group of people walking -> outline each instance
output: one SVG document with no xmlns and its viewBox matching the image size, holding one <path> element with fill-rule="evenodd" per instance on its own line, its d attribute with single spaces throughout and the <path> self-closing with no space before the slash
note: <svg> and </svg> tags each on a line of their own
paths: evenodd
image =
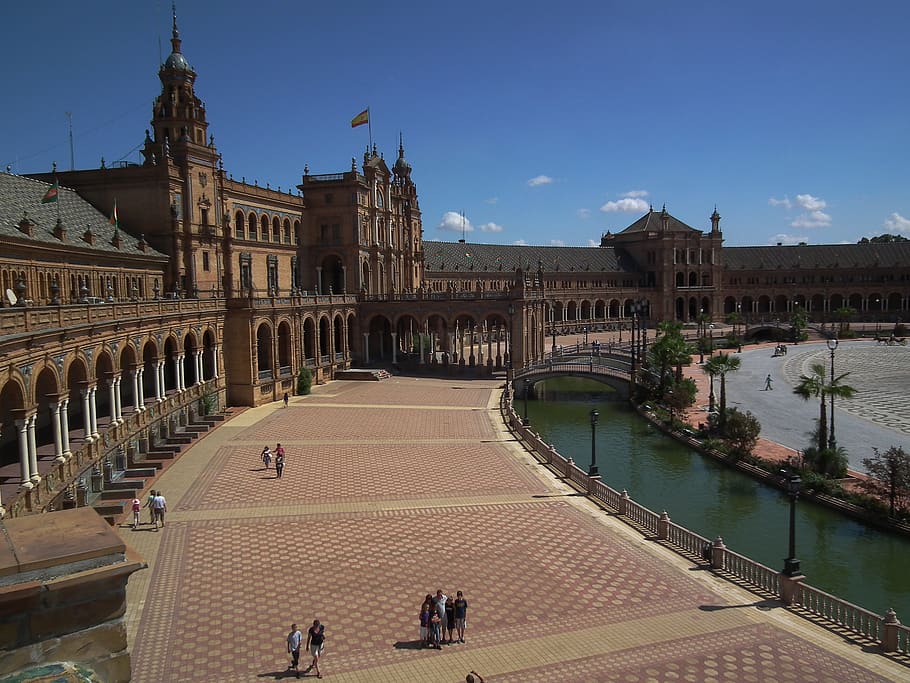
<svg viewBox="0 0 910 683">
<path fill-rule="evenodd" d="M 165 497 L 160 490 L 150 490 L 146 503 L 144 507 L 149 508 L 149 524 L 154 525 L 156 532 L 158 529 L 158 522 L 162 528 L 165 523 L 165 514 L 167 510 L 167 505 Z M 131 504 L 133 515 L 133 523 L 132 527 L 135 531 L 141 524 L 140 513 L 143 506 L 138 497 L 134 497 Z"/>
<path fill-rule="evenodd" d="M 310 665 L 303 672 L 304 676 L 313 670 L 318 678 L 323 678 L 319 669 L 319 660 L 324 649 L 325 639 L 325 628 L 319 619 L 314 619 L 312 626 L 307 631 L 305 649 L 309 651 L 312 658 Z M 296 672 L 296 677 L 300 679 L 299 661 L 301 647 L 303 643 L 303 635 L 294 622 L 287 637 L 287 650 L 291 657 L 291 662 L 287 670 Z"/>
<path fill-rule="evenodd" d="M 451 644 L 456 642 L 465 643 L 466 614 L 468 603 L 461 591 L 457 591 L 454 599 L 445 595 L 441 589 L 434 595 L 428 593 L 421 607 L 419 618 L 419 633 L 422 646 L 440 649 L 443 643 Z"/>
<path fill-rule="evenodd" d="M 274 459 L 276 475 L 276 478 L 281 478 L 282 476 L 285 464 L 285 450 L 279 442 L 276 446 L 274 453 Z M 260 455 L 262 461 L 268 470 L 273 458 L 273 452 L 267 444 Z"/>
</svg>

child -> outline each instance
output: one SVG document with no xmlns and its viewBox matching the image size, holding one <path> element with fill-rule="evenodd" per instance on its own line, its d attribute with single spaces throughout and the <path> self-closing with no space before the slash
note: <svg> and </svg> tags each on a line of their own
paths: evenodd
<svg viewBox="0 0 910 683">
<path fill-rule="evenodd" d="M 263 450 L 261 454 L 261 458 L 264 464 L 266 469 L 268 469 L 270 465 L 271 461 L 271 451 L 267 445 Z"/>
<path fill-rule="evenodd" d="M 133 523 L 133 531 L 140 525 L 140 513 L 142 505 L 138 497 L 134 497 L 132 501 Z"/>
</svg>

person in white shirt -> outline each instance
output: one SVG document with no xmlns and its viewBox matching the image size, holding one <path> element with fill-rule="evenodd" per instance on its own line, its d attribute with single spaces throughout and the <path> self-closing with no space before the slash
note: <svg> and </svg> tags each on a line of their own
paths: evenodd
<svg viewBox="0 0 910 683">
<path fill-rule="evenodd" d="M 287 637 L 287 643 L 288 653 L 292 656 L 292 661 L 287 670 L 293 669 L 297 674 L 297 679 L 301 676 L 298 667 L 299 663 L 300 650 L 302 642 L 302 633 L 297 627 L 297 623 L 291 624 L 291 630 Z"/>
</svg>

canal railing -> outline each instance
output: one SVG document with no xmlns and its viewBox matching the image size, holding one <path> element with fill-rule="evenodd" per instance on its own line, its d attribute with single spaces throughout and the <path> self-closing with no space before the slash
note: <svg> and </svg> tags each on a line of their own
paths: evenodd
<svg viewBox="0 0 910 683">
<path fill-rule="evenodd" d="M 511 430 L 536 458 L 561 475 L 578 489 L 603 506 L 616 512 L 619 519 L 646 535 L 654 537 L 669 549 L 708 568 L 718 575 L 732 580 L 760 594 L 778 599 L 796 613 L 810 617 L 813 621 L 877 644 L 883 652 L 910 656 L 910 626 L 901 624 L 893 609 L 882 616 L 806 584 L 802 575 L 791 577 L 728 549 L 721 537 L 711 540 L 672 522 L 667 512 L 656 513 L 633 500 L 627 491 L 617 491 L 604 483 L 598 475 L 590 476 L 570 458 L 566 458 L 523 423 L 513 406 L 513 393 L 508 388 L 502 395 L 500 408 L 504 420 Z"/>
</svg>

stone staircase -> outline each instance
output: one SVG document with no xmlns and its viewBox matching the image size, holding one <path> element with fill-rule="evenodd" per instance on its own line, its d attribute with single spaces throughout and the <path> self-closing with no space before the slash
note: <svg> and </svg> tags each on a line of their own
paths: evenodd
<svg viewBox="0 0 910 683">
<path fill-rule="evenodd" d="M 184 427 L 183 431 L 168 437 L 145 453 L 137 460 L 118 478 L 104 483 L 104 488 L 99 494 L 92 506 L 111 526 L 128 511 L 132 499 L 136 497 L 142 498 L 142 494 L 168 465 L 176 459 L 199 438 L 221 423 L 241 411 L 228 408 L 223 413 L 197 417 L 195 422 Z"/>
</svg>

